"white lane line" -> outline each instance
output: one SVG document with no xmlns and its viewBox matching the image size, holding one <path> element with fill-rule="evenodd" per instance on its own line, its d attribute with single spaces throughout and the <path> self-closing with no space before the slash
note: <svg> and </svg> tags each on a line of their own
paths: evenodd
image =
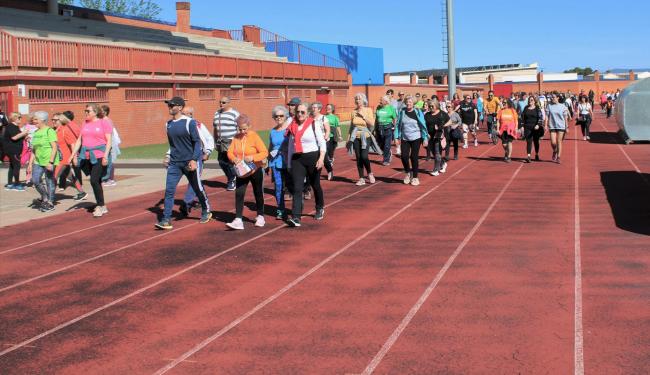
<svg viewBox="0 0 650 375">
<path fill-rule="evenodd" d="M 452 265 L 456 259 L 478 230 L 516 177 L 523 166 L 522 163 L 516 170 L 497 196 L 475 224 L 471 230 L 448 259 L 427 288 L 383 345 L 379 351 L 370 362 L 365 369 L 362 374 L 372 374 L 376 368 L 395 343 L 437 286 L 447 271 Z"/>
<path fill-rule="evenodd" d="M 252 242 L 258 239 L 273 233 L 283 228 L 287 227 L 287 223 L 276 227 L 240 243 L 212 256 L 174 273 L 166 277 L 113 301 L 68 321 L 67 321 L 37 335 L 0 352 L 0 357 L 5 355 L 58 331 L 89 317 L 140 294 L 190 271 Z M 381 182 L 376 183 L 351 193 L 329 204 L 325 205 L 326 208 L 353 197 L 365 191 L 381 184 Z M 393 177 L 403 172 L 397 172 L 388 177 Z M 182 228 L 183 229 L 198 224 L 198 222 Z M 173 231 L 165 232 L 165 234 L 175 232 Z"/>
<path fill-rule="evenodd" d="M 48 277 L 79 266 L 105 257 L 118 252 L 128 249 L 132 247 L 158 238 L 172 233 L 180 231 L 198 224 L 198 221 L 172 231 L 166 231 L 161 234 L 156 235 L 125 245 L 121 247 L 75 263 L 60 268 L 13 284 L 0 288 L 0 293 L 8 291 L 29 283 Z M 345 170 L 340 174 L 343 174 L 356 169 L 356 167 Z M 234 212 L 234 209 L 228 212 Z"/>
<path fill-rule="evenodd" d="M 617 145 L 619 149 L 623 154 L 631 165 L 648 187 L 650 187 L 650 182 L 642 172 L 635 162 L 632 159 L 622 146 L 621 144 L 617 144 Z M 609 133 L 608 129 L 605 127 L 601 119 L 599 119 L 599 123 L 605 132 Z M 615 139 L 612 135 L 611 138 Z"/>
<path fill-rule="evenodd" d="M 581 255 L 581 236 L 580 217 L 579 194 L 579 173 L 578 142 L 576 137 L 574 141 L 575 166 L 574 177 L 574 310 L 574 375 L 584 375 L 584 358 L 583 335 L 583 320 L 582 297 L 582 278 Z"/>
<path fill-rule="evenodd" d="M 163 367 L 153 374 L 160 375 L 169 371 L 201 350 L 205 347 L 231 330 L 263 308 L 277 299 L 344 252 L 383 226 L 420 201 L 468 168 L 478 160 L 474 160 L 466 165 L 438 184 L 376 225 L 322 261 L 263 301 L 247 312 L 241 315 L 217 332 L 204 340 L 177 358 L 171 363 Z M 478 157 L 482 157 L 495 146 L 492 146 Z M 522 164 L 517 171 L 521 168 Z"/>
</svg>

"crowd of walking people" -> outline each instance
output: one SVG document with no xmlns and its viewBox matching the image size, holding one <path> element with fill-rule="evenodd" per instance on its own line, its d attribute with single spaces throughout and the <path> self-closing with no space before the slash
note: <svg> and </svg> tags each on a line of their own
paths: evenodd
<svg viewBox="0 0 650 375">
<path fill-rule="evenodd" d="M 358 176 L 355 185 L 375 184 L 377 179 L 372 169 L 371 154 L 376 154 L 384 167 L 392 164 L 394 155 L 399 157 L 404 173 L 402 183 L 412 186 L 419 186 L 421 150 L 426 152 L 425 162 L 433 159 L 432 167 L 426 172 L 434 177 L 446 172 L 450 163 L 459 159 L 460 148 L 479 147 L 479 134 L 484 129 L 488 144 L 502 143 L 504 163 L 511 163 L 515 139 L 525 141 L 526 163 L 540 160 L 540 140 L 548 133 L 554 163 L 561 163 L 563 141 L 573 119 L 580 126 L 584 141 L 590 140 L 590 127 L 594 113 L 594 100 L 600 99 L 601 110 L 609 115 L 619 93 L 604 93 L 597 99 L 594 93 L 514 93 L 509 97 L 498 97 L 490 90 L 485 98 L 477 91 L 461 96 L 457 93 L 451 98 L 423 94 L 410 95 L 390 89 L 372 107 L 364 93 L 354 95 L 354 107 L 349 114 L 349 132 L 343 134 L 341 121 L 333 104 L 305 103 L 297 97 L 273 108 L 270 114 L 272 127 L 266 141 L 256 132 L 249 116 L 236 110 L 228 97 L 221 98 L 212 122 L 212 129 L 194 118 L 194 110 L 179 96 L 166 101 L 170 118 L 166 125 L 169 148 L 163 162 L 166 172 L 163 217 L 154 225 L 160 229 L 170 229 L 176 188 L 184 175 L 190 183 L 179 208 L 180 218 L 187 217 L 194 208 L 201 208 L 200 223 L 208 223 L 212 217 L 209 201 L 201 179 L 205 163 L 213 154 L 226 177 L 226 190 L 234 192 L 235 219 L 225 225 L 234 230 L 244 230 L 244 203 L 247 187 L 251 185 L 255 202 L 254 226 L 265 227 L 264 179 L 269 175 L 273 183 L 276 220 L 285 220 L 291 227 L 300 227 L 305 200 L 315 199 L 315 221 L 325 217 L 325 198 L 320 179 L 334 180 L 335 149 L 344 141 L 348 152 L 355 159 Z M 92 216 L 100 217 L 108 213 L 103 187 L 116 185 L 114 165 L 121 141 L 109 114 L 111 109 L 105 105 L 88 104 L 84 111 L 84 119 L 79 126 L 72 111 L 49 114 L 43 111 L 33 112 L 24 122 L 20 113 L 0 114 L 2 125 L 2 155 L 8 162 L 8 180 L 4 190 L 25 192 L 25 186 L 33 186 L 39 194 L 33 205 L 45 213 L 54 210 L 57 199 L 56 191 L 75 189 L 74 201 L 86 200 L 88 195 L 83 186 L 83 174 L 88 175 L 96 203 Z M 27 183 L 21 183 L 19 170 L 26 167 Z"/>
</svg>

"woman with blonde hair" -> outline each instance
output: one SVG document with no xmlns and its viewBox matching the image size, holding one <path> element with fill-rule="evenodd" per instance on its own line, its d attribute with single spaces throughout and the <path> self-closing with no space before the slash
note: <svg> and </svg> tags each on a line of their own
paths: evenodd
<svg viewBox="0 0 650 375">
<path fill-rule="evenodd" d="M 406 106 L 399 113 L 395 129 L 395 135 L 396 143 L 401 147 L 401 158 L 405 173 L 404 184 L 409 184 L 415 186 L 419 185 L 419 180 L 418 176 L 419 168 L 419 151 L 421 146 L 427 147 L 429 138 L 423 113 L 415 107 L 413 97 L 407 96 L 405 100 Z"/>
<path fill-rule="evenodd" d="M 369 150 L 371 147 L 378 149 L 376 142 L 372 134 L 372 128 L 375 123 L 375 117 L 372 109 L 368 107 L 368 100 L 364 93 L 358 93 L 354 96 L 355 108 L 350 116 L 351 120 L 348 142 L 350 142 L 355 154 L 357 167 L 359 178 L 356 185 L 360 186 L 365 185 L 364 168 L 368 175 L 368 180 L 371 184 L 375 183 L 375 178 L 372 172 L 369 157 Z"/>
</svg>

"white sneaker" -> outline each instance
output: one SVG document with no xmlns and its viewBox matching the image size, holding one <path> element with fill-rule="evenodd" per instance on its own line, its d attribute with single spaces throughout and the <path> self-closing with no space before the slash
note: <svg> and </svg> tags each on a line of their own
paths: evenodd
<svg viewBox="0 0 650 375">
<path fill-rule="evenodd" d="M 443 163 L 443 165 L 440 170 L 440 173 L 445 173 L 447 168 L 447 163 Z"/>
<path fill-rule="evenodd" d="M 465 143 L 466 144 L 463 144 L 462 148 L 465 149 L 469 148 L 467 147 L 469 146 Z"/>
<path fill-rule="evenodd" d="M 412 186 L 417 186 L 421 183 L 419 183 L 419 179 L 417 178 L 412 178 L 411 183 Z"/>
<path fill-rule="evenodd" d="M 429 173 L 431 176 L 438 176 L 439 174 L 439 172 L 437 171 L 433 171 Z"/>
<path fill-rule="evenodd" d="M 107 214 L 109 212 L 106 206 L 101 206 L 102 214 L 103 215 Z"/>
<path fill-rule="evenodd" d="M 93 212 L 93 217 L 97 217 L 96 218 L 103 216 L 104 212 L 104 211 L 101 206 L 96 206 Z"/>
<path fill-rule="evenodd" d="M 329 181 L 331 181 L 333 178 L 333 172 L 328 172 L 327 179 Z"/>
<path fill-rule="evenodd" d="M 253 224 L 257 227 L 264 227 L 265 225 L 265 220 L 264 216 L 260 215 L 259 214 L 256 218 L 255 224 Z"/>
<path fill-rule="evenodd" d="M 404 179 L 403 178 L 403 183 L 408 185 L 409 184 L 411 183 L 411 177 L 410 172 L 408 175 L 407 173 Z"/>
<path fill-rule="evenodd" d="M 244 228 L 243 222 L 241 218 L 235 218 L 232 222 L 225 224 L 230 228 L 236 230 L 243 230 Z"/>
<path fill-rule="evenodd" d="M 356 183 L 357 186 L 362 186 L 366 184 L 365 180 L 364 178 L 360 178 Z"/>
<path fill-rule="evenodd" d="M 474 141 L 474 146 L 477 147 L 478 147 L 478 141 L 476 138 Z"/>
<path fill-rule="evenodd" d="M 373 184 L 377 181 L 376 180 L 373 174 L 371 172 L 368 176 L 368 179 L 370 184 Z"/>
</svg>

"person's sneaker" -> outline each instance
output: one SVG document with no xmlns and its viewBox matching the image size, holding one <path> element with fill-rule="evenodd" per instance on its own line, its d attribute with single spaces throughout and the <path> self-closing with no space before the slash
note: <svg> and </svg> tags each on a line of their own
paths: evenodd
<svg viewBox="0 0 650 375">
<path fill-rule="evenodd" d="M 381 165 L 385 166 L 389 166 L 391 164 L 389 162 L 385 161 L 381 163 L 383 164 Z"/>
<path fill-rule="evenodd" d="M 206 211 L 201 214 L 200 223 L 200 224 L 204 224 L 209 222 L 210 221 L 212 217 L 212 213 L 210 211 Z"/>
<path fill-rule="evenodd" d="M 536 153 L 534 161 L 535 160 L 536 161 L 540 161 L 539 155 L 537 154 Z"/>
<path fill-rule="evenodd" d="M 107 214 L 109 212 L 106 206 L 101 206 L 102 214 L 103 215 Z"/>
<path fill-rule="evenodd" d="M 189 208 L 187 204 L 184 201 L 180 203 L 179 208 L 179 213 L 181 218 L 184 218 L 189 216 Z"/>
<path fill-rule="evenodd" d="M 531 163 L 531 157 L 532 156 L 528 155 L 524 162 L 527 163 Z"/>
<path fill-rule="evenodd" d="M 474 146 L 477 147 L 478 147 L 478 141 L 476 138 L 474 141 Z"/>
<path fill-rule="evenodd" d="M 253 224 L 257 227 L 264 227 L 265 225 L 265 220 L 264 216 L 260 215 L 259 214 L 256 218 L 255 224 Z"/>
<path fill-rule="evenodd" d="M 109 187 L 116 186 L 117 185 L 116 181 L 112 180 L 107 180 L 101 184 L 104 185 L 102 186 Z"/>
<path fill-rule="evenodd" d="M 170 230 L 174 228 L 168 220 L 161 220 L 161 221 L 155 224 L 155 227 L 162 230 Z"/>
<path fill-rule="evenodd" d="M 301 222 L 300 219 L 292 217 L 287 222 L 289 226 L 294 227 L 299 227 L 301 226 Z"/>
<path fill-rule="evenodd" d="M 555 151 L 554 151 L 552 155 L 552 161 L 556 161 L 557 159 L 557 155 Z"/>
<path fill-rule="evenodd" d="M 6 184 L 4 187 L 5 190 L 8 191 L 14 190 L 14 186 L 16 185 L 12 184 Z"/>
<path fill-rule="evenodd" d="M 468 147 L 468 144 L 464 143 L 466 144 L 463 144 L 462 148 L 465 149 L 469 148 Z"/>
<path fill-rule="evenodd" d="M 587 137 L 585 136 L 583 136 L 583 141 L 586 141 L 587 139 Z"/>
<path fill-rule="evenodd" d="M 416 186 L 420 185 L 419 179 L 417 178 L 412 178 L 411 180 L 411 184 L 412 186 Z"/>
<path fill-rule="evenodd" d="M 78 192 L 73 199 L 75 201 L 79 201 L 86 200 L 88 195 L 88 193 L 84 192 Z"/>
<path fill-rule="evenodd" d="M 13 191 L 23 192 L 26 191 L 25 186 L 22 184 L 15 184 L 13 187 Z"/>
<path fill-rule="evenodd" d="M 311 200 L 312 198 L 312 194 L 311 189 L 303 193 L 303 196 L 304 200 Z"/>
<path fill-rule="evenodd" d="M 40 211 L 43 212 L 50 212 L 54 210 L 55 208 L 53 204 L 49 202 L 44 202 L 41 206 Z"/>
<path fill-rule="evenodd" d="M 333 178 L 334 177 L 333 172 L 328 172 L 327 179 L 329 181 L 331 181 Z"/>
<path fill-rule="evenodd" d="M 444 161 L 440 170 L 440 173 L 445 173 L 447 168 L 447 163 L 445 162 Z"/>
<path fill-rule="evenodd" d="M 322 220 L 324 217 L 324 208 L 318 208 L 320 209 L 316 209 L 316 214 L 315 212 L 314 219 L 317 220 Z"/>
<path fill-rule="evenodd" d="M 234 191 L 236 188 L 236 183 L 234 179 L 232 180 L 227 182 L 226 190 L 229 191 Z"/>
<path fill-rule="evenodd" d="M 440 173 L 437 171 L 432 171 L 428 173 L 432 176 L 438 176 Z"/>
<path fill-rule="evenodd" d="M 557 164 L 561 164 L 561 162 L 560 157 L 556 157 L 556 160 L 555 160 Z"/>
<path fill-rule="evenodd" d="M 242 230 L 244 229 L 244 225 L 242 219 L 240 218 L 236 218 L 231 222 L 226 224 L 228 227 L 234 230 Z"/>
<path fill-rule="evenodd" d="M 508 157 L 504 157 L 504 160 L 506 163 L 510 163 L 511 161 L 512 160 Z"/>
<path fill-rule="evenodd" d="M 411 183 L 411 177 L 410 173 L 407 173 L 403 180 L 403 183 L 408 185 L 409 184 Z"/>
<path fill-rule="evenodd" d="M 590 140 L 590 136 L 587 136 L 586 139 L 588 142 Z"/>
<path fill-rule="evenodd" d="M 276 209 L 276 220 L 283 220 L 285 218 L 285 214 L 284 214 L 283 210 L 278 209 L 277 211 Z"/>
<path fill-rule="evenodd" d="M 60 187 L 56 189 L 57 192 L 61 192 L 65 191 L 65 188 Z"/>
<path fill-rule="evenodd" d="M 362 186 L 366 184 L 366 182 L 364 178 L 360 178 L 356 183 L 357 186 Z"/>
<path fill-rule="evenodd" d="M 374 178 L 374 174 L 370 173 L 368 176 L 368 179 L 370 184 L 374 184 L 376 181 L 375 176 Z"/>
</svg>

